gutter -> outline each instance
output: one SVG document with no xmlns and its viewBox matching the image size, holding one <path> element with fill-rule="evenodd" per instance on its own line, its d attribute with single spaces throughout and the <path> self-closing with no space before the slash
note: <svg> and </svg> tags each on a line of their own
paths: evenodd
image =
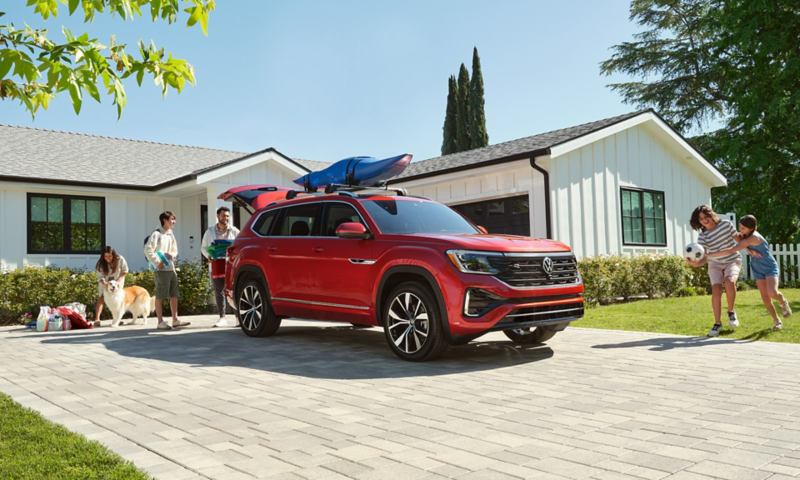
<svg viewBox="0 0 800 480">
<path fill-rule="evenodd" d="M 546 235 L 548 239 L 553 239 L 551 228 L 551 216 L 550 193 L 549 173 L 540 166 L 536 164 L 536 157 L 531 156 L 530 161 L 531 167 L 538 171 L 543 175 L 545 195 L 545 207 L 546 229 Z"/>
</svg>

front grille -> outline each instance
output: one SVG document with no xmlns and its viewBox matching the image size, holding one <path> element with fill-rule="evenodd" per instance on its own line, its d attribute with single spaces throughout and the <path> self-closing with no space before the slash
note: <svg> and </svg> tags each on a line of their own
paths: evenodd
<svg viewBox="0 0 800 480">
<path fill-rule="evenodd" d="M 517 323 L 560 319 L 569 318 L 582 318 L 584 314 L 584 302 L 575 303 L 559 304 L 528 307 L 514 309 L 507 316 L 503 318 L 502 323 Z"/>
<path fill-rule="evenodd" d="M 492 267 L 502 271 L 494 277 L 515 288 L 532 287 L 565 286 L 578 284 L 578 273 L 576 260 L 573 255 L 565 256 L 515 256 L 511 253 L 503 256 L 487 256 Z M 552 259 L 552 270 L 548 275 L 543 267 L 544 258 Z"/>
</svg>

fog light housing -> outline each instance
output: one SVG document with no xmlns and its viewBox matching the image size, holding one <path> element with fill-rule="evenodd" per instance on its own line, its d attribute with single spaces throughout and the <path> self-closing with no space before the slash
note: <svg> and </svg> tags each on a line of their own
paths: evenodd
<svg viewBox="0 0 800 480">
<path fill-rule="evenodd" d="M 482 289 L 472 288 L 468 288 L 465 292 L 463 306 L 463 314 L 468 317 L 477 317 L 482 316 L 497 306 L 503 303 L 504 298 Z"/>
</svg>

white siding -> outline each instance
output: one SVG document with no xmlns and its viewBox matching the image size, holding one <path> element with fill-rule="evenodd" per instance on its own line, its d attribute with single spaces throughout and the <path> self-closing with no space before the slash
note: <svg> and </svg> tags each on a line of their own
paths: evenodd
<svg viewBox="0 0 800 480">
<path fill-rule="evenodd" d="M 414 182 L 396 184 L 395 186 L 407 188 L 410 195 L 424 196 L 449 205 L 453 205 L 526 194 L 529 195 L 531 235 L 542 238 L 546 237 L 546 228 L 543 175 L 530 166 L 529 160 L 524 160 L 494 167 L 477 169 L 459 174 L 448 175 L 441 179 L 432 178 Z M 541 167 L 547 168 L 546 164 Z"/>
<path fill-rule="evenodd" d="M 703 204 L 710 204 L 710 184 L 698 176 L 689 162 L 695 161 L 682 159 L 642 126 L 636 126 L 550 160 L 555 238 L 573 247 L 577 256 L 582 258 L 601 254 L 655 252 L 669 251 L 674 254 L 680 254 L 684 245 L 696 239 L 696 233 L 691 230 L 689 220 L 694 207 Z M 667 247 L 639 247 L 623 245 L 620 205 L 620 189 L 626 187 L 663 191 L 665 198 L 666 231 Z"/>
</svg>

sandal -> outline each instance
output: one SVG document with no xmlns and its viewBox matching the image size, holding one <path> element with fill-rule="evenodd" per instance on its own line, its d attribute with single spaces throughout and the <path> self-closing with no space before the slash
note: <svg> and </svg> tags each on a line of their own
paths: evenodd
<svg viewBox="0 0 800 480">
<path fill-rule="evenodd" d="M 772 328 L 773 331 L 778 331 L 782 329 L 783 327 L 783 325 L 781 321 L 780 320 L 776 320 Z"/>
<path fill-rule="evenodd" d="M 789 303 L 787 299 L 784 303 L 780 304 L 781 312 L 784 319 L 788 318 L 792 315 L 792 311 L 789 305 Z"/>
</svg>

